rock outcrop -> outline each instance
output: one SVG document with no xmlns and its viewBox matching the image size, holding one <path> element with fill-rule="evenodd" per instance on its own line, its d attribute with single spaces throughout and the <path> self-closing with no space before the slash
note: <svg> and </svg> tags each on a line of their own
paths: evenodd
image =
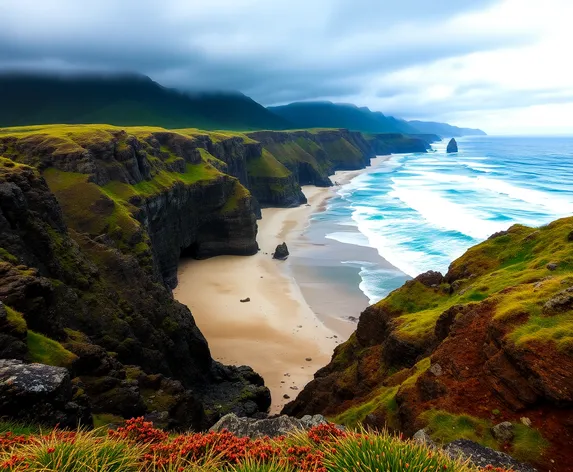
<svg viewBox="0 0 573 472">
<path fill-rule="evenodd" d="M 57 425 L 74 428 L 78 425 L 88 426 L 93 425 L 89 403 L 81 402 L 73 398 L 73 390 L 68 369 L 40 364 L 25 364 L 21 361 L 17 360 L 0 359 L 0 417 L 9 418 L 24 423 L 38 423 L 52 427 Z"/>
<path fill-rule="evenodd" d="M 573 218 L 565 218 L 536 230 L 518 225 L 470 249 L 450 266 L 447 275 L 431 272 L 420 275 L 362 313 L 356 331 L 347 342 L 337 347 L 329 364 L 318 371 L 296 399 L 285 406 L 282 413 L 297 416 L 322 413 L 337 423 L 353 425 L 359 422 L 374 428 L 388 427 L 410 436 L 422 429 L 438 444 L 443 437 L 477 440 L 500 449 L 521 461 L 530 462 L 540 470 L 573 470 L 573 432 L 573 359 L 569 324 L 573 273 L 564 263 L 570 259 L 572 247 L 568 236 L 573 225 Z M 558 265 L 555 271 L 547 267 L 548 260 Z"/>
<path fill-rule="evenodd" d="M 456 141 L 455 138 L 451 138 L 447 146 L 447 148 L 446 152 L 449 153 L 454 153 L 458 152 L 458 146 Z"/>
<path fill-rule="evenodd" d="M 277 417 L 265 419 L 245 418 L 240 418 L 233 414 L 228 414 L 223 417 L 214 425 L 209 429 L 212 431 L 219 431 L 226 430 L 239 437 L 249 437 L 254 439 L 265 437 L 276 437 L 286 435 L 294 432 L 298 430 L 306 430 L 319 425 L 328 423 L 322 415 L 306 416 L 299 419 L 283 415 Z"/>
<path fill-rule="evenodd" d="M 281 244 L 277 245 L 277 246 L 274 253 L 273 254 L 273 259 L 284 260 L 288 259 L 289 253 L 287 246 L 285 242 Z"/>
<path fill-rule="evenodd" d="M 520 463 L 507 454 L 483 446 L 472 441 L 462 439 L 454 441 L 448 444 L 444 449 L 446 453 L 455 459 L 460 458 L 463 460 L 468 460 L 477 467 L 485 467 L 490 466 L 497 467 L 517 472 L 536 472 L 536 469 L 526 464 Z"/>
</svg>

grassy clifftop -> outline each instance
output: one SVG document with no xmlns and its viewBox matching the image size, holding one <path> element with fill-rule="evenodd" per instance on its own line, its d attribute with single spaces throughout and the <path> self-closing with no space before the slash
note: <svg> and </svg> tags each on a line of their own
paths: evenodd
<svg viewBox="0 0 573 472">
<path fill-rule="evenodd" d="M 510 452 L 518 458 L 536 463 L 544 470 L 552 469 L 550 459 L 560 464 L 571 464 L 571 425 L 573 400 L 573 225 L 573 218 L 566 218 L 537 229 L 517 225 L 472 248 L 452 264 L 444 277 L 438 273 L 422 274 L 362 313 L 357 330 L 346 343 L 337 348 L 330 364 L 317 373 L 316 378 L 285 411 L 296 414 L 322 412 L 345 424 L 363 423 L 378 427 L 386 426 L 412 434 L 424 426 L 435 439 L 445 441 L 455 438 L 468 438 Z M 491 427 L 504 421 L 512 422 L 513 438 L 502 440 L 491 433 Z"/>
<path fill-rule="evenodd" d="M 120 128 L 105 126 L 44 126 L 0 130 L 0 219 L 0 323 L 2 330 L 2 357 L 36 361 L 70 369 L 79 404 L 91 403 L 96 414 L 126 417 L 153 412 L 161 413 L 165 426 L 202 427 L 223 412 L 239 408 L 246 401 L 260 401 L 254 410 L 268 408 L 268 391 L 259 384 L 249 396 L 243 390 L 251 384 L 240 372 L 213 362 L 206 342 L 188 309 L 173 300 L 168 287 L 174 285 L 178 261 L 183 251 L 198 258 L 221 254 L 252 254 L 257 251 L 256 224 L 251 195 L 238 179 L 220 171 L 226 164 L 198 145 L 197 138 L 157 128 Z"/>
</svg>

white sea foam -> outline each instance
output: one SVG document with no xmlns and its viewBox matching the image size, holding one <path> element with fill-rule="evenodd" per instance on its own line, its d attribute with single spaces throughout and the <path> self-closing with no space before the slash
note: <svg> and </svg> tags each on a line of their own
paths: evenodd
<svg viewBox="0 0 573 472">
<path fill-rule="evenodd" d="M 457 231 L 477 239 L 484 239 L 497 231 L 503 229 L 504 225 L 499 223 L 484 220 L 473 215 L 471 211 L 463 205 L 454 203 L 431 191 L 425 190 L 416 190 L 410 187 L 406 188 L 395 187 L 390 195 L 401 200 L 410 208 L 414 210 L 425 220 L 438 228 L 453 231 Z"/>
<path fill-rule="evenodd" d="M 437 152 L 426 155 L 405 155 L 395 156 L 383 166 L 371 169 L 337 190 L 340 199 L 329 211 L 338 224 L 349 227 L 354 225 L 360 233 L 340 231 L 328 234 L 327 238 L 350 244 L 375 248 L 381 256 L 399 270 L 412 277 L 429 269 L 445 271 L 452 260 L 460 256 L 468 248 L 496 231 L 507 229 L 513 222 L 535 226 L 573 213 L 573 155 L 570 140 L 549 154 L 545 142 L 532 149 L 529 144 L 520 148 L 520 140 L 511 141 L 509 145 L 495 139 L 482 140 L 469 138 L 460 142 L 460 152 L 454 155 L 445 155 L 446 141 L 433 145 Z M 360 268 L 361 283 L 360 288 L 373 303 L 404 282 L 397 271 L 382 269 L 378 265 L 359 261 L 345 261 Z"/>
</svg>

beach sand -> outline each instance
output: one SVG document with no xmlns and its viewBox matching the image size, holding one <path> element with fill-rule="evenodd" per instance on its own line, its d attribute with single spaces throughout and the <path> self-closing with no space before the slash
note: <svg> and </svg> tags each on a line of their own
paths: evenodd
<svg viewBox="0 0 573 472">
<path fill-rule="evenodd" d="M 208 341 L 213 357 L 225 364 L 248 365 L 262 375 L 271 391 L 273 401 L 271 412 L 276 413 L 312 379 L 315 372 L 329 362 L 334 348 L 353 332 L 357 324 L 340 318 L 338 314 L 329 315 L 328 300 L 339 300 L 336 308 L 356 317 L 368 304 L 368 299 L 356 288 L 343 293 L 324 282 L 313 283 L 313 267 L 304 263 L 304 258 L 298 257 L 291 268 L 291 260 L 279 261 L 271 258 L 277 244 L 285 242 L 297 252 L 308 250 L 310 244 L 303 234 L 312 214 L 325 208 L 326 201 L 336 193 L 336 187 L 324 188 L 304 185 L 303 190 L 309 203 L 296 208 L 268 208 L 262 210 L 263 217 L 258 223 L 258 242 L 261 249 L 255 256 L 221 256 L 205 260 L 182 259 L 178 272 L 179 283 L 173 294 L 176 299 L 190 308 L 199 327 Z M 340 171 L 331 179 L 342 185 L 363 171 Z M 373 165 L 377 165 L 388 157 L 373 159 Z M 303 292 L 293 276 L 294 271 L 301 282 Z M 317 306 L 323 307 L 319 317 L 315 312 Z M 239 301 L 248 297 L 250 302 Z"/>
</svg>

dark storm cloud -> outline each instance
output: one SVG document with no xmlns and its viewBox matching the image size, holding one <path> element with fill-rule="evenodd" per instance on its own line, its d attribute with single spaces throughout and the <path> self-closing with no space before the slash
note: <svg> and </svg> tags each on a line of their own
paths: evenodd
<svg viewBox="0 0 573 472">
<path fill-rule="evenodd" d="M 274 0 L 135 1 L 19 0 L 3 0 L 0 4 L 0 68 L 138 71 L 168 85 L 183 88 L 233 89 L 240 90 L 267 104 L 334 96 L 359 94 L 367 78 L 403 67 L 475 51 L 497 47 L 501 34 L 470 32 L 462 36 L 442 26 L 455 16 L 492 5 L 493 1 L 446 0 L 431 2 L 424 0 L 403 0 L 399 3 L 374 0 Z"/>
</svg>

